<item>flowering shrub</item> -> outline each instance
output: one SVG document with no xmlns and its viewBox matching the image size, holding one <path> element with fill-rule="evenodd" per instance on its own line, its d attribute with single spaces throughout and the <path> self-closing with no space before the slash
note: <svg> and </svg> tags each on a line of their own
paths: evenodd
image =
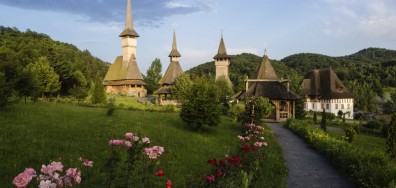
<svg viewBox="0 0 396 188">
<path fill-rule="evenodd" d="M 41 168 L 42 174 L 38 176 L 37 180 L 39 183 L 38 188 L 54 188 L 58 187 L 71 186 L 74 184 L 81 184 L 81 172 L 76 168 L 69 168 L 64 176 L 61 176 L 59 173 L 63 172 L 64 165 L 60 162 L 53 162 L 47 166 L 43 164 Z M 32 168 L 28 168 L 13 179 L 13 183 L 16 187 L 21 188 L 27 187 L 33 178 L 33 177 L 37 177 L 36 171 Z"/>
<path fill-rule="evenodd" d="M 224 159 L 217 159 L 215 158 L 207 160 L 207 163 L 212 166 L 211 170 L 209 174 L 204 176 L 204 180 L 200 182 L 197 186 L 202 187 L 230 187 L 228 186 L 239 187 L 248 186 L 254 177 L 259 175 L 255 172 L 257 172 L 259 165 L 262 160 L 264 156 L 264 152 L 263 148 L 268 145 L 264 140 L 264 128 L 261 126 L 253 124 L 244 124 L 244 131 L 242 135 L 238 135 L 237 138 L 240 142 L 238 145 L 237 153 L 231 156 L 226 155 Z"/>
<path fill-rule="evenodd" d="M 165 184 L 165 171 L 155 167 L 160 163 L 159 158 L 166 150 L 160 146 L 155 146 L 149 147 L 150 141 L 149 137 L 142 137 L 137 134 L 131 132 L 125 134 L 123 139 L 118 139 L 110 140 L 108 143 L 111 149 L 111 156 L 102 169 L 102 174 L 104 178 L 102 180 L 101 186 L 112 187 L 134 187 L 138 186 L 149 187 L 157 187 L 166 184 L 167 186 L 173 184 L 170 180 Z"/>
</svg>

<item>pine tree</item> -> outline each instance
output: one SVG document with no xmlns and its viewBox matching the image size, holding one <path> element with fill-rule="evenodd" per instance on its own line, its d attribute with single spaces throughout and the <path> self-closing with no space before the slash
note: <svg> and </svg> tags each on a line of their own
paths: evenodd
<svg viewBox="0 0 396 188">
<path fill-rule="evenodd" d="M 38 89 L 41 94 L 43 98 L 45 93 L 50 93 L 48 94 L 54 93 L 60 90 L 61 86 L 60 82 L 59 81 L 59 76 L 50 65 L 49 60 L 45 57 L 40 57 L 35 63 L 31 64 L 28 65 L 28 69 L 31 71 L 32 75 L 35 80 L 35 83 L 37 83 Z"/>
<path fill-rule="evenodd" d="M 327 122 L 325 109 L 323 109 L 322 116 L 321 124 L 320 124 L 322 129 L 326 132 L 327 130 Z"/>
<path fill-rule="evenodd" d="M 95 83 L 93 85 L 93 91 L 91 99 L 91 102 L 94 104 L 100 104 L 98 103 L 105 104 L 106 102 L 106 94 L 104 88 L 104 86 L 102 84 L 102 80 L 99 75 L 98 73 L 95 78 Z"/>
</svg>

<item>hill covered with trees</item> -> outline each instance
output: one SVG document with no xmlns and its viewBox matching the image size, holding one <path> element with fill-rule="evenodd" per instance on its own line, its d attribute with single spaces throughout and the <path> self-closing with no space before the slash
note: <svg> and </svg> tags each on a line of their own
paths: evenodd
<svg viewBox="0 0 396 188">
<path fill-rule="evenodd" d="M 28 29 L 24 32 L 20 31 L 16 28 L 0 26 L 0 71 L 3 83 L 9 87 L 7 92 L 11 93 L 15 91 L 19 94 L 25 96 L 30 96 L 34 94 L 25 92 L 33 90 L 37 90 L 37 88 L 25 88 L 36 84 L 32 82 L 34 76 L 43 76 L 37 79 L 43 81 L 46 79 L 42 72 L 48 73 L 48 82 L 54 82 L 50 84 L 46 83 L 41 85 L 44 89 L 41 94 L 67 95 L 77 86 L 89 87 L 89 83 L 93 82 L 96 76 L 103 78 L 108 69 L 109 64 L 97 58 L 92 56 L 88 50 L 81 51 L 74 45 L 53 40 L 47 35 L 35 32 Z"/>
<path fill-rule="evenodd" d="M 320 54 L 306 53 L 302 53 L 289 56 L 279 60 L 270 60 L 279 78 L 287 78 L 291 80 L 291 85 L 293 89 L 298 91 L 298 87 L 305 74 L 314 69 L 326 68 L 330 67 L 335 70 L 340 79 L 343 80 L 349 90 L 356 94 L 355 102 L 357 110 L 370 111 L 378 111 L 376 96 L 383 97 L 384 92 L 382 88 L 392 87 L 396 87 L 396 51 L 379 48 L 368 48 L 360 51 L 354 54 L 340 57 L 333 57 Z M 230 78 L 236 87 L 235 90 L 240 92 L 244 87 L 243 81 L 247 75 L 250 78 L 255 78 L 258 69 L 262 59 L 263 58 L 252 54 L 243 53 L 238 55 L 231 55 Z M 189 74 L 196 75 L 210 74 L 215 75 L 215 68 L 214 61 L 202 64 L 187 71 Z"/>
</svg>

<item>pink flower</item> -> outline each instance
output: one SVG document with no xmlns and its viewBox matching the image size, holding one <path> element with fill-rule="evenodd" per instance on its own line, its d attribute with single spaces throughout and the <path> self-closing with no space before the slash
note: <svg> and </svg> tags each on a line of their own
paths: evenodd
<svg viewBox="0 0 396 188">
<path fill-rule="evenodd" d="M 52 182 L 49 180 L 42 180 L 39 185 L 39 188 L 56 188 L 56 184 Z"/>
<path fill-rule="evenodd" d="M 47 166 L 43 165 L 42 164 L 41 172 L 49 175 L 52 176 L 55 171 L 63 171 L 63 166 L 61 162 L 53 162 Z"/>
<path fill-rule="evenodd" d="M 215 176 L 213 175 L 208 175 L 210 176 L 206 176 L 206 180 L 209 182 L 211 182 L 215 181 Z"/>
<path fill-rule="evenodd" d="M 32 179 L 32 178 L 37 176 L 35 170 L 31 168 L 27 168 L 24 172 L 21 173 L 13 179 L 13 184 L 18 188 L 23 188 L 27 186 L 30 182 Z"/>
<path fill-rule="evenodd" d="M 173 183 L 172 182 L 171 180 L 168 180 L 166 184 L 166 188 L 172 188 Z"/>
<path fill-rule="evenodd" d="M 250 139 L 250 137 L 246 136 L 244 139 L 247 141 L 251 140 Z"/>
<path fill-rule="evenodd" d="M 125 141 L 124 143 L 125 147 L 130 148 L 132 147 L 132 143 L 129 141 Z"/>
<path fill-rule="evenodd" d="M 66 173 L 66 176 L 71 177 L 74 181 L 75 182 L 78 184 L 82 183 L 81 182 L 81 172 L 76 169 L 78 168 L 69 168 Z"/>
<path fill-rule="evenodd" d="M 138 136 L 133 136 L 132 139 L 133 140 L 136 142 L 140 139 L 139 138 Z"/>
<path fill-rule="evenodd" d="M 91 161 L 87 159 L 85 159 L 83 163 L 84 166 L 89 167 L 93 167 L 93 161 Z"/>
<path fill-rule="evenodd" d="M 145 137 L 142 139 L 143 144 L 149 144 L 150 142 L 149 138 Z"/>
<path fill-rule="evenodd" d="M 159 146 L 154 146 L 150 148 L 145 148 L 144 151 L 145 154 L 148 155 L 149 158 L 152 159 L 156 159 L 164 152 L 164 148 Z"/>
<path fill-rule="evenodd" d="M 109 143 L 109 145 L 121 146 L 124 145 L 124 140 L 110 140 Z"/>
<path fill-rule="evenodd" d="M 244 141 L 244 137 L 243 137 L 239 135 L 238 134 L 237 138 L 242 141 Z"/>
<path fill-rule="evenodd" d="M 264 144 L 261 142 L 256 142 L 255 141 L 254 146 L 259 147 L 260 147 Z"/>
<path fill-rule="evenodd" d="M 125 136 L 126 139 L 132 139 L 133 135 L 133 133 L 126 133 Z"/>
</svg>

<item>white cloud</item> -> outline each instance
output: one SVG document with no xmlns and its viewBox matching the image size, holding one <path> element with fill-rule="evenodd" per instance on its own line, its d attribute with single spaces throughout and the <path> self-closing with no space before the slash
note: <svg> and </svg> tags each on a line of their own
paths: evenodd
<svg viewBox="0 0 396 188">
<path fill-rule="evenodd" d="M 353 0 L 324 0 L 330 10 L 329 12 L 336 12 L 336 14 L 328 14 L 324 19 L 325 28 L 321 30 L 325 35 L 339 37 L 343 37 L 347 36 L 352 37 L 357 37 L 366 39 L 385 40 L 396 40 L 396 9 L 392 0 L 359 0 L 361 1 Z"/>
<path fill-rule="evenodd" d="M 177 8 L 188 8 L 189 6 L 176 2 L 172 1 L 168 2 L 167 2 L 165 6 L 167 8 L 172 8 L 170 9 Z"/>
</svg>

